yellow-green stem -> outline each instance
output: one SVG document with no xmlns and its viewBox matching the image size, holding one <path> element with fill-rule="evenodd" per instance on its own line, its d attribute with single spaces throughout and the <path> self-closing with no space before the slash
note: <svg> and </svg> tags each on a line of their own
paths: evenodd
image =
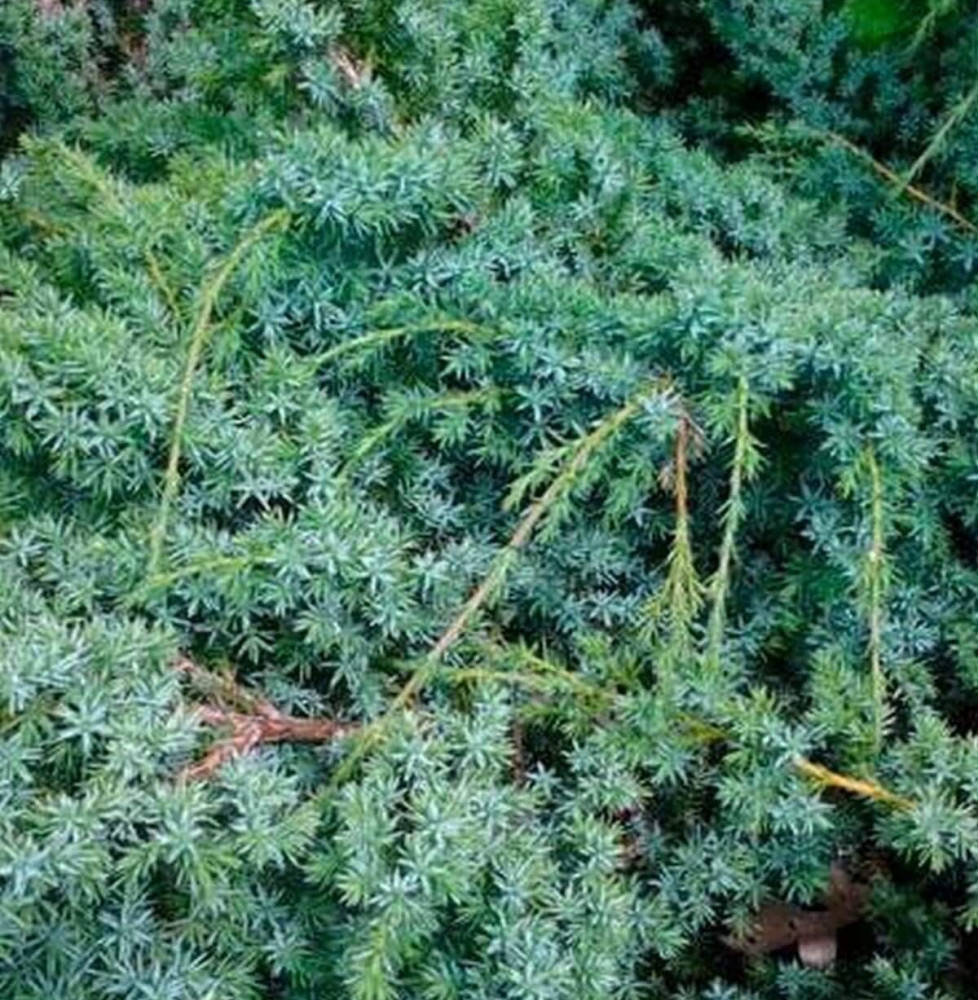
<svg viewBox="0 0 978 1000">
<path fill-rule="evenodd" d="M 662 588 L 649 604 L 649 616 L 654 620 L 662 615 L 669 624 L 673 651 L 682 651 L 688 648 L 690 639 L 690 627 L 702 604 L 703 589 L 696 572 L 691 542 L 688 491 L 689 444 L 693 429 L 692 421 L 685 409 L 681 407 L 677 422 L 672 471 L 673 479 L 672 485 L 675 507 L 675 524 L 672 542 L 667 560 L 667 576 Z"/>
<path fill-rule="evenodd" d="M 910 810 L 916 807 L 914 802 L 893 792 L 876 782 L 836 772 L 802 757 L 794 759 L 794 766 L 801 773 L 823 787 L 833 787 L 861 797 L 883 802 L 902 810 Z"/>
<path fill-rule="evenodd" d="M 186 362 L 180 386 L 161 500 L 156 519 L 150 534 L 149 576 L 155 575 L 159 565 L 170 510 L 179 490 L 179 464 L 182 452 L 183 434 L 191 400 L 195 373 L 212 327 L 212 314 L 223 288 L 246 254 L 268 231 L 288 223 L 288 212 L 277 209 L 251 228 L 228 255 L 209 281 L 203 287 L 197 312 L 191 332 Z"/>
<path fill-rule="evenodd" d="M 652 392 L 646 390 L 609 416 L 578 442 L 568 463 L 554 479 L 544 493 L 526 510 L 509 541 L 497 556 L 487 575 L 474 591 L 392 701 L 384 715 L 362 731 L 358 743 L 334 774 L 327 791 L 332 790 L 343 781 L 384 732 L 390 723 L 422 690 L 437 670 L 440 662 L 448 651 L 459 639 L 484 605 L 497 593 L 519 553 L 530 540 L 537 526 L 551 508 L 568 493 L 596 451 L 639 412 Z"/>
<path fill-rule="evenodd" d="M 873 451 L 870 447 L 867 451 L 867 462 L 871 483 L 871 541 L 867 559 L 866 573 L 868 592 L 868 614 L 869 636 L 868 646 L 872 683 L 874 711 L 875 746 L 877 753 L 882 745 L 885 714 L 886 684 L 882 662 L 882 636 L 885 562 L 883 497 L 880 470 Z"/>
<path fill-rule="evenodd" d="M 978 82 L 977 80 L 959 103 L 949 113 L 924 150 L 903 176 L 899 191 L 904 190 L 940 149 L 943 145 L 948 135 L 967 115 L 978 97 Z"/>
<path fill-rule="evenodd" d="M 736 424 L 734 434 L 734 454 L 730 480 L 730 485 L 717 569 L 711 582 L 712 602 L 707 631 L 706 661 L 711 670 L 719 669 L 722 644 L 726 621 L 726 603 L 730 585 L 731 568 L 735 550 L 737 534 L 744 512 L 742 496 L 743 483 L 748 474 L 748 463 L 751 447 L 749 424 L 749 389 L 747 379 L 741 376 L 736 393 Z"/>
</svg>

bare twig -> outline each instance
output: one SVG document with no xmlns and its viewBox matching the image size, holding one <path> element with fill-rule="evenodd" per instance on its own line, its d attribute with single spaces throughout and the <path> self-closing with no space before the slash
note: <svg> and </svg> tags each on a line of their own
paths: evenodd
<svg viewBox="0 0 978 1000">
<path fill-rule="evenodd" d="M 898 192 L 907 196 L 949 218 L 959 226 L 972 234 L 978 234 L 978 227 L 953 206 L 941 201 L 909 183 L 893 170 L 877 160 L 869 153 L 839 134 L 832 132 L 819 133 L 837 145 L 855 155 L 870 165 L 875 172 L 894 186 Z"/>
<path fill-rule="evenodd" d="M 204 757 L 181 772 L 181 777 L 186 780 L 206 779 L 231 758 L 248 752 L 262 744 L 289 742 L 322 743 L 347 735 L 359 729 L 357 724 L 322 718 L 299 718 L 280 712 L 269 701 L 239 685 L 233 678 L 219 675 L 207 670 L 185 657 L 179 657 L 175 664 L 176 669 L 188 675 L 196 685 L 215 698 L 221 698 L 244 710 L 235 711 L 217 704 L 199 706 L 195 710 L 196 717 L 207 725 L 228 728 L 230 732 L 217 741 Z"/>
</svg>

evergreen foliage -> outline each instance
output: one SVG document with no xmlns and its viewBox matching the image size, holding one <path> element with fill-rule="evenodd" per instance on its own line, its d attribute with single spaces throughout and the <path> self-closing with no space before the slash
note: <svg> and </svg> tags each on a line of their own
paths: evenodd
<svg viewBox="0 0 978 1000">
<path fill-rule="evenodd" d="M 978 6 L 909 2 L 895 21 L 870 2 L 716 0 L 696 5 L 585 0 L 164 0 L 148 3 L 10 0 L 2 6 L 0 244 L 0 996 L 14 1000 L 452 1000 L 834 1000 L 968 997 L 978 916 L 978 435 L 978 303 L 969 281 L 977 235 L 968 213 L 978 195 Z M 791 951 L 749 958 L 728 944 L 769 900 L 816 907 L 837 861 L 871 887 L 871 905 L 829 969 L 801 964 Z"/>
</svg>

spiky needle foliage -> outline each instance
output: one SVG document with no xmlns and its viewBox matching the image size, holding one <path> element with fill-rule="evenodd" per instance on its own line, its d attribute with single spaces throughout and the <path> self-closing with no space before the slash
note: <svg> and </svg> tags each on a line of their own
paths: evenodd
<svg viewBox="0 0 978 1000">
<path fill-rule="evenodd" d="M 869 4 L 715 2 L 696 5 L 555 0 L 161 0 L 148 4 L 11 0 L 2 6 L 0 235 L 0 996 L 14 1000 L 396 1000 L 606 1000 L 613 997 L 790 1000 L 969 996 L 978 910 L 978 632 L 977 315 L 970 279 L 975 162 L 973 4 L 908 4 L 890 21 Z M 805 968 L 788 954 L 749 959 L 721 943 L 768 900 L 816 904 L 838 860 L 873 886 L 871 907 L 830 969 Z"/>
</svg>

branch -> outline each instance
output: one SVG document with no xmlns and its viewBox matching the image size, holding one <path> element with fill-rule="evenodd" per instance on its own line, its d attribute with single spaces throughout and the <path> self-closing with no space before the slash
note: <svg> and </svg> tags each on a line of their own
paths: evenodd
<svg viewBox="0 0 978 1000">
<path fill-rule="evenodd" d="M 596 427 L 576 442 L 569 461 L 555 477 L 541 496 L 526 509 L 510 539 L 497 555 L 486 576 L 473 592 L 391 702 L 386 712 L 364 730 L 357 745 L 337 769 L 327 790 L 332 791 L 346 777 L 380 737 L 395 717 L 415 699 L 435 673 L 448 652 L 462 636 L 480 611 L 499 591 L 516 559 L 532 538 L 539 524 L 557 503 L 566 497 L 576 484 L 581 473 L 596 452 L 625 425 L 641 411 L 643 406 L 654 394 L 669 391 L 661 379 L 601 421 Z"/>
<path fill-rule="evenodd" d="M 978 227 L 954 207 L 937 199 L 909 183 L 893 170 L 877 160 L 869 153 L 839 134 L 831 132 L 819 133 L 837 145 L 864 160 L 876 173 L 895 187 L 898 194 L 905 194 L 920 203 L 948 217 L 960 227 L 973 234 L 978 234 Z"/>
<path fill-rule="evenodd" d="M 865 565 L 865 575 L 868 593 L 869 652 L 875 719 L 874 746 L 878 754 L 882 746 L 886 717 L 886 680 L 883 669 L 881 654 L 886 566 L 882 483 L 879 466 L 872 447 L 868 447 L 866 455 L 872 486 L 871 507 L 872 538 Z"/>
<path fill-rule="evenodd" d="M 948 135 L 967 115 L 978 97 L 978 81 L 976 81 L 961 101 L 953 108 L 935 134 L 924 151 L 918 157 L 906 173 L 900 190 L 908 186 L 944 143 Z"/>
<path fill-rule="evenodd" d="M 215 697 L 222 697 L 245 711 L 236 711 L 214 704 L 199 706 L 195 711 L 197 718 L 210 726 L 230 728 L 230 733 L 219 740 L 202 759 L 182 771 L 180 777 L 186 780 L 206 779 L 231 758 L 248 752 L 262 744 L 287 742 L 326 743 L 359 730 L 359 725 L 331 719 L 294 717 L 280 712 L 267 700 L 244 688 L 230 677 L 224 677 L 207 670 L 185 657 L 179 657 L 175 664 L 177 670 L 185 673 L 199 686 Z"/>
<path fill-rule="evenodd" d="M 889 790 L 878 783 L 835 772 L 825 767 L 802 757 L 794 759 L 794 766 L 801 773 L 823 787 L 833 787 L 866 798 L 882 802 L 903 810 L 911 810 L 915 808 L 914 802 Z"/>
<path fill-rule="evenodd" d="M 270 213 L 248 230 L 201 289 L 198 311 L 192 329 L 183 375 L 180 384 L 160 504 L 150 534 L 149 576 L 155 575 L 160 563 L 170 509 L 177 497 L 180 484 L 179 468 L 182 451 L 184 429 L 190 407 L 195 374 L 212 327 L 212 315 L 224 287 L 247 253 L 268 231 L 288 225 L 289 217 L 285 210 L 280 209 Z"/>
</svg>

